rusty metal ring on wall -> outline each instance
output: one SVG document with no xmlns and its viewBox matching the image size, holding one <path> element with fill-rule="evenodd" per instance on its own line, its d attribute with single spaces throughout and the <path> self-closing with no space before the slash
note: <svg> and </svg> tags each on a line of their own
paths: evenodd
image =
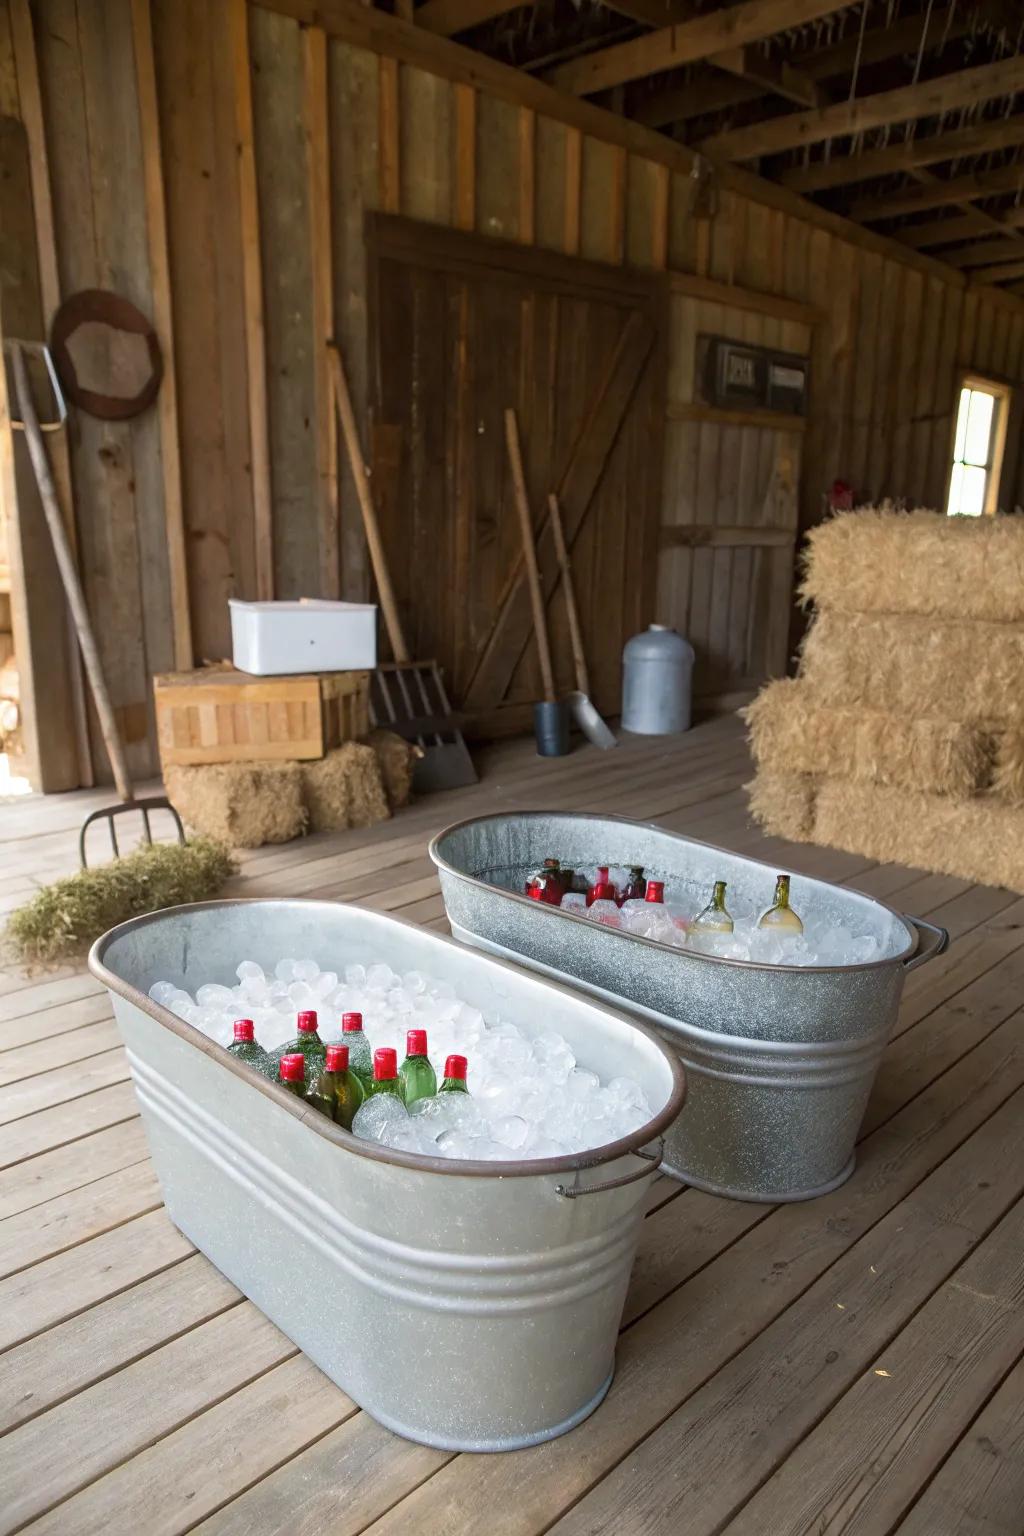
<svg viewBox="0 0 1024 1536">
<path fill-rule="evenodd" d="M 52 325 L 50 346 L 57 372 L 67 399 L 96 418 L 107 420 L 123 420 L 139 414 L 156 399 L 163 376 L 163 361 L 158 339 L 151 322 L 132 302 L 121 296 L 105 290 L 87 289 L 72 295 L 58 309 Z M 143 388 L 131 397 L 110 396 L 83 387 L 79 382 L 68 344 L 75 331 L 82 325 L 90 322 L 104 324 L 116 330 L 144 336 L 148 350 L 151 372 Z"/>
</svg>

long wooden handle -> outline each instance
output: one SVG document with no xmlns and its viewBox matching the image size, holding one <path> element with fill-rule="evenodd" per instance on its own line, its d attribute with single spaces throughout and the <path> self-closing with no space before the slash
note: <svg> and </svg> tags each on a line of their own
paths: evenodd
<svg viewBox="0 0 1024 1536">
<path fill-rule="evenodd" d="M 409 657 L 385 554 L 375 506 L 369 484 L 369 472 L 362 449 L 347 378 L 339 349 L 332 342 L 328 347 L 329 369 L 334 397 L 359 502 L 364 529 L 384 620 L 395 661 L 400 664 L 408 663 Z"/>
<path fill-rule="evenodd" d="M 531 602 L 537 646 L 545 698 L 549 702 L 555 702 L 556 696 L 544 601 L 537 560 L 533 528 L 524 474 L 517 417 L 514 409 L 508 408 L 505 412 L 506 443 L 513 481 L 514 497 L 520 523 L 524 559 Z"/>
<path fill-rule="evenodd" d="M 567 616 L 574 662 L 577 689 L 584 694 L 589 694 L 589 678 L 577 605 L 572 571 L 569 554 L 565 541 L 559 502 L 556 493 L 550 492 L 548 498 L 548 506 L 556 552 L 561 570 L 565 592 Z"/>
<path fill-rule="evenodd" d="M 16 342 L 11 345 L 15 389 L 29 453 L 56 560 L 70 609 L 118 794 L 125 803 L 134 799 L 121 739 L 102 668 L 88 610 L 72 554 L 36 412 L 22 348 Z"/>
</svg>

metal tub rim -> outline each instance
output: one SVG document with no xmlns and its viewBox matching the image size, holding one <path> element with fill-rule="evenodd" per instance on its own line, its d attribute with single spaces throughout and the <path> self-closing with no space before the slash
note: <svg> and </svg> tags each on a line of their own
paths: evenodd
<svg viewBox="0 0 1024 1536">
<path fill-rule="evenodd" d="M 108 950 L 120 937 L 166 918 L 204 910 L 280 904 L 333 910 L 343 905 L 366 911 L 356 903 L 339 903 L 311 897 L 239 897 L 183 904 L 135 917 L 109 930 L 92 944 L 88 956 L 88 969 L 106 987 L 276 1103 L 318 1135 L 351 1153 L 374 1161 L 451 1177 L 513 1178 L 576 1173 L 640 1153 L 640 1149 L 660 1139 L 681 1111 L 686 1095 L 685 1073 L 677 1055 L 654 1030 L 626 1011 L 594 1001 L 590 1005 L 646 1037 L 658 1050 L 671 1072 L 672 1090 L 662 1109 L 635 1132 L 612 1143 L 556 1158 L 507 1161 L 484 1161 L 435 1157 L 388 1148 L 352 1134 L 245 1064 L 196 1028 L 111 971 L 104 962 Z M 538 973 L 530 967 L 492 956 L 489 962 L 536 982 Z M 579 992 L 562 982 L 545 978 L 543 985 L 579 1001 Z M 431 939 L 464 955 L 466 947 L 448 936 L 430 931 Z M 420 935 L 422 926 L 388 913 L 389 921 Z M 657 1172 L 658 1164 L 648 1163 L 645 1173 Z"/>
<path fill-rule="evenodd" d="M 658 824 L 611 813 L 526 810 L 496 812 L 465 818 L 450 824 L 432 837 L 428 845 L 429 856 L 437 869 L 455 880 L 499 891 L 502 897 L 527 905 L 533 910 L 574 923 L 590 925 L 590 919 L 531 899 L 518 891 L 498 886 L 451 863 L 440 849 L 443 841 L 467 828 L 512 819 L 523 821 L 561 817 L 579 822 L 614 822 L 643 829 L 685 843 L 694 844 L 732 858 L 737 856 L 733 850 L 673 831 Z M 685 952 L 688 959 L 715 966 L 797 975 L 845 975 L 856 972 L 867 972 L 900 963 L 908 970 L 932 954 L 916 955 L 921 943 L 920 922 L 934 932 L 933 927 L 899 912 L 884 902 L 860 892 L 850 891 L 850 895 L 857 896 L 888 913 L 908 934 L 905 948 L 890 955 L 848 965 L 789 965 L 719 956 L 688 947 Z M 644 936 L 609 928 L 612 938 L 622 938 L 662 953 L 668 947 Z M 788 871 L 743 853 L 743 861 L 772 873 Z M 804 880 L 818 878 L 789 871 L 796 878 Z"/>
</svg>

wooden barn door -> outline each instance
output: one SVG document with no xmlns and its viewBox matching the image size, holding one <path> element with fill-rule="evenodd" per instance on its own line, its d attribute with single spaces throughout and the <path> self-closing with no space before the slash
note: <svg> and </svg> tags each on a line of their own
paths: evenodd
<svg viewBox="0 0 1024 1536">
<path fill-rule="evenodd" d="M 701 337 L 721 336 L 805 357 L 810 351 L 810 325 L 677 292 L 673 296 L 673 355 L 668 388 L 664 490 L 658 571 L 658 617 L 688 637 L 697 651 L 694 685 L 697 702 L 727 707 L 748 698 L 767 678 L 785 674 L 792 605 L 804 419 L 775 412 L 731 411 L 711 407 L 701 396 Z"/>
<path fill-rule="evenodd" d="M 409 642 L 418 655 L 436 657 L 446 669 L 453 697 L 477 732 L 490 735 L 525 728 L 540 685 L 502 422 L 507 406 L 518 413 L 559 687 L 574 688 L 564 604 L 546 510 L 548 491 L 558 491 L 573 563 L 595 702 L 610 715 L 619 709 L 622 644 L 654 616 L 664 399 L 661 342 L 666 291 L 662 280 L 378 214 L 369 221 L 373 470 L 386 545 Z"/>
</svg>

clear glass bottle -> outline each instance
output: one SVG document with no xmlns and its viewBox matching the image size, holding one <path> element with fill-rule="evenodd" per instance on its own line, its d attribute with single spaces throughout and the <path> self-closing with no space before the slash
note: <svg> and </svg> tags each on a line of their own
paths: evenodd
<svg viewBox="0 0 1024 1536">
<path fill-rule="evenodd" d="M 325 1054 L 325 1046 L 318 1032 L 317 1012 L 310 1010 L 305 1010 L 297 1014 L 297 1035 L 283 1046 L 275 1054 L 278 1060 L 289 1054 L 301 1054 L 306 1057 L 318 1058 L 322 1064 Z"/>
<path fill-rule="evenodd" d="M 334 1096 L 334 1120 L 347 1130 L 351 1130 L 354 1117 L 365 1098 L 363 1086 L 357 1075 L 349 1069 L 349 1046 L 334 1044 L 326 1046 L 326 1065 L 328 1073 L 332 1075 Z"/>
<path fill-rule="evenodd" d="M 272 1057 L 255 1041 L 254 1024 L 251 1019 L 239 1019 L 234 1021 L 233 1028 L 234 1040 L 227 1048 L 228 1052 L 266 1077 L 276 1081 L 278 1076 L 277 1061 Z"/>
<path fill-rule="evenodd" d="M 360 1081 L 365 1092 L 373 1078 L 373 1054 L 368 1040 L 363 1030 L 363 1017 L 361 1012 L 347 1012 L 342 1015 L 342 1044 L 349 1048 L 349 1069 Z"/>
<path fill-rule="evenodd" d="M 705 908 L 695 916 L 690 925 L 689 931 L 691 935 L 712 934 L 732 934 L 734 930 L 734 922 L 725 905 L 725 899 L 727 886 L 725 881 L 715 881 L 711 899 Z"/>
<path fill-rule="evenodd" d="M 436 1075 L 428 1057 L 427 1031 L 420 1029 L 412 1029 L 407 1032 L 407 1054 L 399 1070 L 399 1078 L 403 1099 L 408 1107 L 420 1099 L 434 1096 L 437 1091 Z"/>
<path fill-rule="evenodd" d="M 776 933 L 798 935 L 803 933 L 803 922 L 790 905 L 790 883 L 792 878 L 788 875 L 781 874 L 777 876 L 773 905 L 760 916 L 757 927 L 764 929 L 770 929 Z"/>
<path fill-rule="evenodd" d="M 379 1047 L 373 1053 L 373 1075 L 366 1092 L 367 1098 L 382 1094 L 392 1094 L 401 1099 L 401 1089 L 398 1076 L 397 1051 L 390 1047 Z"/>
<path fill-rule="evenodd" d="M 279 1082 L 285 1089 L 300 1098 L 305 1098 L 305 1085 L 306 1057 L 300 1052 L 282 1055 L 278 1062 Z"/>
<path fill-rule="evenodd" d="M 454 1092 L 468 1093 L 467 1079 L 468 1063 L 466 1057 L 456 1054 L 451 1054 L 446 1059 L 443 1079 L 437 1093 Z"/>
</svg>

